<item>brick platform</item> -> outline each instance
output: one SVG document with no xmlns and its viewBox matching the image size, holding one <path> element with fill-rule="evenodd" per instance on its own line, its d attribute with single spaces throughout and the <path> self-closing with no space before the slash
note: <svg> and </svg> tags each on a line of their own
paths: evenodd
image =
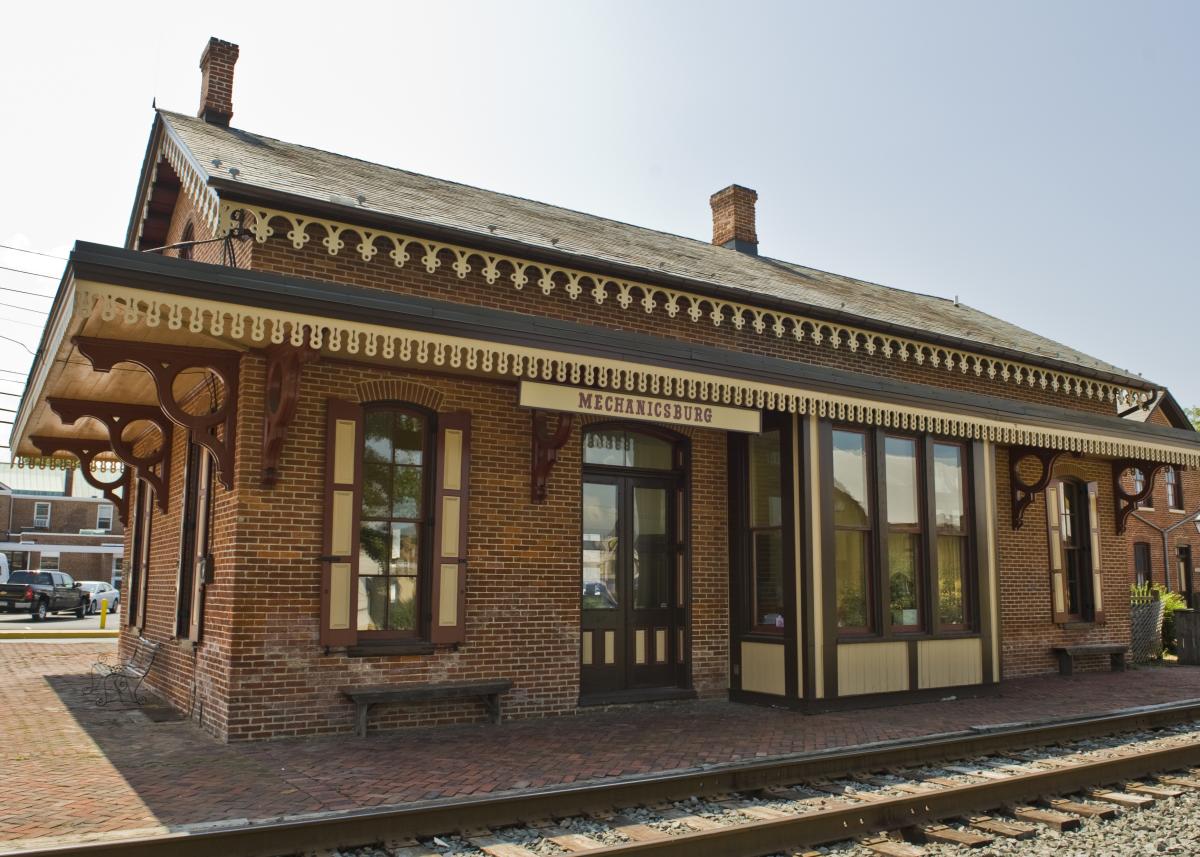
<svg viewBox="0 0 1200 857">
<path fill-rule="evenodd" d="M 1149 668 L 1120 674 L 1098 673 L 1030 678 L 1005 683 L 999 696 L 814 716 L 713 701 L 611 711 L 549 720 L 374 733 L 365 739 L 338 737 L 224 745 L 212 741 L 198 727 L 159 707 L 134 712 L 97 710 L 86 696 L 88 666 L 100 655 L 116 648 L 107 642 L 16 642 L 0 643 L 0 742 L 6 749 L 2 760 L 4 799 L 0 804 L 0 852 L 98 838 L 126 837 L 224 822 L 339 811 L 461 795 L 483 794 L 666 771 L 924 735 L 969 727 L 1093 712 L 1200 697 L 1200 667 Z"/>
</svg>

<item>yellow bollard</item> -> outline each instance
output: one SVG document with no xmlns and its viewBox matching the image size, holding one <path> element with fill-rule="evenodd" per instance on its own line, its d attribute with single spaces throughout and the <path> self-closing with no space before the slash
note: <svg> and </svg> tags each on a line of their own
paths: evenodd
<svg viewBox="0 0 1200 857">
<path fill-rule="evenodd" d="M 100 608 L 100 620 L 99 627 L 102 631 L 106 626 L 106 620 L 108 612 L 107 607 L 107 600 L 102 598 Z"/>
</svg>

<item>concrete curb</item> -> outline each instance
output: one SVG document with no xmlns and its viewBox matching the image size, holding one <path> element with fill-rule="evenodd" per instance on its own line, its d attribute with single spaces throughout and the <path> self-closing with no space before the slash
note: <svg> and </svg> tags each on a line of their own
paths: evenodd
<svg viewBox="0 0 1200 857">
<path fill-rule="evenodd" d="M 0 630 L 0 640 L 26 640 L 49 639 L 104 639 L 117 638 L 120 632 L 116 630 L 97 630 L 23 631 Z"/>
</svg>

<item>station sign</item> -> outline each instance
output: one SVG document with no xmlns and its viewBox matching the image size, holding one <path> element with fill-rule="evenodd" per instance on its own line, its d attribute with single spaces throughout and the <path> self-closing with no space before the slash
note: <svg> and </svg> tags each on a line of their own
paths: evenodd
<svg viewBox="0 0 1200 857">
<path fill-rule="evenodd" d="M 761 432 L 761 413 L 757 410 L 666 399 L 622 392 L 522 381 L 520 388 L 520 403 L 522 407 L 601 416 L 613 419 L 667 423 L 719 430 L 755 433 Z"/>
</svg>

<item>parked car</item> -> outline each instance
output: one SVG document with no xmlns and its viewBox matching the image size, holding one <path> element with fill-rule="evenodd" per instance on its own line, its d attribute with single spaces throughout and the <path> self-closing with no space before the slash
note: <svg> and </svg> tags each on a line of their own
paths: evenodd
<svg viewBox="0 0 1200 857">
<path fill-rule="evenodd" d="M 31 613 L 33 621 L 41 621 L 52 613 L 74 612 L 77 618 L 85 618 L 91 596 L 68 574 L 56 571 L 19 571 L 11 573 L 8 583 L 0 584 L 0 609 L 8 613 L 27 611 Z"/>
<path fill-rule="evenodd" d="M 119 591 L 115 589 L 108 583 L 93 581 L 83 581 L 80 585 L 83 590 L 89 593 L 90 599 L 87 613 L 96 614 L 100 611 L 102 602 L 107 602 L 107 612 L 111 614 L 116 611 L 119 600 Z"/>
</svg>

